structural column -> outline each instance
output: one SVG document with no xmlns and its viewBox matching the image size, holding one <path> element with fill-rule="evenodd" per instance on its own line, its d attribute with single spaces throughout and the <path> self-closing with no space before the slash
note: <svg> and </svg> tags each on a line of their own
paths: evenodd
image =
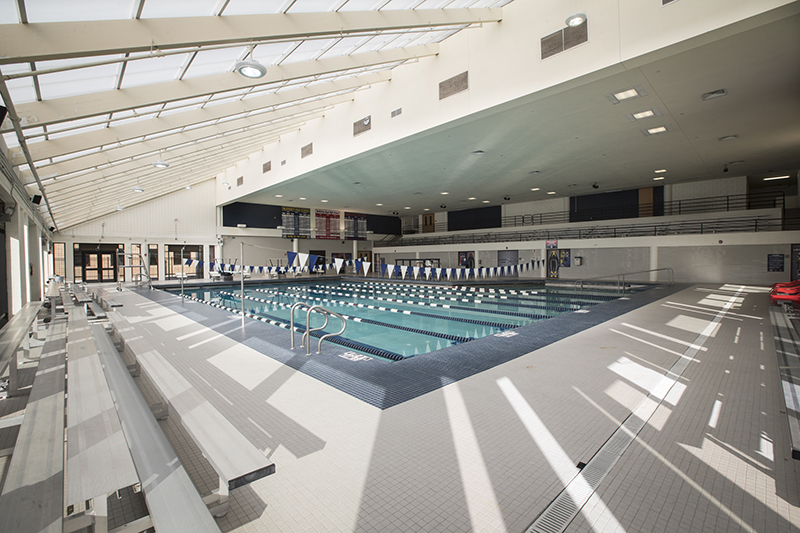
<svg viewBox="0 0 800 533">
<path fill-rule="evenodd" d="M 650 246 L 650 269 L 658 269 L 658 246 Z M 651 282 L 657 282 L 658 278 L 658 272 L 652 271 L 649 278 Z"/>
</svg>

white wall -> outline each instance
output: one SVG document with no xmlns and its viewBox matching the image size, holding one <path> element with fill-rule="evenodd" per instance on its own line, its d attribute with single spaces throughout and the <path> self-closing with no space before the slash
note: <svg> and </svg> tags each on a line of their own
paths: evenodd
<svg viewBox="0 0 800 533">
<path fill-rule="evenodd" d="M 185 189 L 80 225 L 75 226 L 62 233 L 54 234 L 53 241 L 66 243 L 66 272 L 68 280 L 74 280 L 74 262 L 72 252 L 74 243 L 104 243 L 125 244 L 125 252 L 131 252 L 131 244 L 142 244 L 142 252 L 146 253 L 150 244 L 157 244 L 159 249 L 159 280 L 164 278 L 164 257 L 165 245 L 187 244 L 192 245 L 203 245 L 203 258 L 208 259 L 209 247 L 217 244 L 216 231 L 216 219 L 217 213 L 214 181 L 210 180 L 194 186 L 189 190 Z"/>
<path fill-rule="evenodd" d="M 658 49 L 698 36 L 703 40 L 710 31 L 725 27 L 726 35 L 746 28 L 729 25 L 792 2 L 785 0 L 726 0 L 680 1 L 661 8 L 660 2 L 635 0 L 598 0 L 585 8 L 589 16 L 589 42 L 557 56 L 558 61 L 540 59 L 540 38 L 562 28 L 567 15 L 577 10 L 574 3 L 562 0 L 550 2 L 517 1 L 504 6 L 502 22 L 486 24 L 480 31 L 465 30 L 439 44 L 438 54 L 392 70 L 391 81 L 373 85 L 371 90 L 355 93 L 352 100 L 327 111 L 323 118 L 311 120 L 296 131 L 282 135 L 279 141 L 267 145 L 217 177 L 218 204 L 225 204 L 259 190 L 379 147 L 514 100 L 548 90 L 571 80 L 578 85 L 585 82 L 578 79 L 590 73 L 600 76 L 615 74 L 637 64 L 635 58 L 648 54 L 658 55 Z M 437 88 L 440 82 L 465 71 L 469 71 L 469 90 L 440 101 Z M 352 137 L 352 123 L 368 115 L 374 120 L 368 133 Z M 314 155 L 301 159 L 300 148 L 314 142 Z M 245 179 L 242 186 L 222 187 L 223 182 L 234 184 L 240 175 Z M 272 161 L 272 170 L 263 175 L 261 164 Z M 391 111 L 403 107 L 403 115 L 390 119 Z"/>
</svg>

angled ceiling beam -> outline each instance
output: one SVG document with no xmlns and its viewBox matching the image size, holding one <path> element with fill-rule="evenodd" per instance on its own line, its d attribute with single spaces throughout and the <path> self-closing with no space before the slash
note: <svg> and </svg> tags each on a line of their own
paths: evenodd
<svg viewBox="0 0 800 533">
<path fill-rule="evenodd" d="M 136 179 L 130 173 L 155 175 L 164 178 L 169 176 L 180 168 L 181 164 L 180 158 L 189 155 L 197 154 L 207 150 L 219 147 L 237 148 L 237 143 L 243 143 L 252 144 L 251 140 L 256 143 L 261 139 L 274 137 L 292 131 L 296 131 L 308 118 L 314 118 L 319 115 L 308 117 L 303 117 L 297 121 L 281 124 L 279 129 L 265 131 L 249 130 L 206 140 L 180 147 L 170 152 L 171 170 L 155 169 L 147 159 L 140 159 L 105 168 L 73 178 L 51 180 L 44 186 L 49 194 L 57 194 L 61 191 L 88 183 L 112 180 L 117 178 L 126 179 Z M 208 159 L 215 163 L 219 159 L 212 157 Z M 194 171 L 200 172 L 202 168 L 194 167 Z M 220 165 L 213 164 L 215 169 Z"/>
<path fill-rule="evenodd" d="M 284 130 L 293 122 L 308 120 L 311 113 L 317 116 L 327 107 L 352 100 L 352 94 L 346 94 L 329 99 L 301 104 L 278 112 L 261 114 L 197 128 L 123 146 L 94 153 L 81 157 L 37 168 L 40 178 L 45 179 L 82 171 L 116 162 L 120 162 L 143 153 L 160 152 L 149 158 L 141 158 L 131 163 L 139 165 L 148 165 L 157 159 L 166 159 L 171 164 L 174 157 L 173 149 L 187 143 L 200 143 L 207 139 L 224 139 L 224 134 L 245 128 L 252 134 L 263 134 L 265 130 Z M 26 169 L 21 172 L 24 181 L 30 182 L 30 170 Z M 124 168 L 127 163 L 119 163 L 110 169 Z M 66 182 L 73 178 L 68 176 L 57 181 Z"/>
<path fill-rule="evenodd" d="M 0 64 L 15 63 L 187 48 L 197 46 L 284 39 L 300 39 L 313 36 L 344 35 L 357 32 L 423 28 L 439 26 L 465 25 L 501 21 L 503 9 L 497 8 L 466 9 L 405 10 L 245 15 L 209 17 L 88 21 L 2 25 L 4 48 Z"/>
<path fill-rule="evenodd" d="M 37 127 L 135 109 L 153 105 L 199 97 L 295 79 L 310 78 L 321 75 L 405 61 L 438 54 L 439 48 L 436 44 L 344 56 L 313 61 L 285 64 L 279 67 L 271 67 L 263 78 L 253 81 L 231 72 L 202 77 L 167 82 L 24 104 L 20 104 L 17 110 L 21 127 Z"/>
<path fill-rule="evenodd" d="M 332 81 L 328 83 L 292 89 L 222 104 L 170 114 L 156 118 L 141 120 L 110 127 L 29 144 L 29 150 L 34 161 L 39 161 L 116 143 L 177 129 L 227 117 L 312 98 L 325 98 L 327 94 L 355 89 L 363 86 L 391 80 L 391 71 L 384 71 Z M 20 147 L 9 149 L 9 158 L 13 161 L 24 161 L 24 155 Z M 260 114 L 260 116 L 271 120 L 276 115 L 270 114 Z M 62 173 L 69 172 L 56 170 Z"/>
</svg>

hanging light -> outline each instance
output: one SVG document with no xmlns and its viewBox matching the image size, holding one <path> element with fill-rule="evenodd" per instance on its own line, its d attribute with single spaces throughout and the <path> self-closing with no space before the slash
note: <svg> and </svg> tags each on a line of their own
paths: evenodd
<svg viewBox="0 0 800 533">
<path fill-rule="evenodd" d="M 141 187 L 137 185 L 132 188 L 132 191 L 138 193 L 143 193 L 144 191 L 145 190 Z"/>
<path fill-rule="evenodd" d="M 266 67 L 259 62 L 254 60 L 244 60 L 236 63 L 234 70 L 241 75 L 248 78 L 255 79 L 263 77 L 267 71 Z"/>
<path fill-rule="evenodd" d="M 161 159 L 160 159 L 155 162 L 151 164 L 156 168 L 163 169 L 169 167 L 169 163 Z"/>
<path fill-rule="evenodd" d="M 267 71 L 266 67 L 259 62 L 253 59 L 253 56 L 255 45 L 251 45 L 249 54 L 248 55 L 250 59 L 243 60 L 236 63 L 234 70 L 241 75 L 248 78 L 255 79 L 263 77 Z"/>
<path fill-rule="evenodd" d="M 566 25 L 570 27 L 575 27 L 579 26 L 584 23 L 585 23 L 588 17 L 585 13 L 575 13 L 571 15 L 566 19 Z"/>
</svg>

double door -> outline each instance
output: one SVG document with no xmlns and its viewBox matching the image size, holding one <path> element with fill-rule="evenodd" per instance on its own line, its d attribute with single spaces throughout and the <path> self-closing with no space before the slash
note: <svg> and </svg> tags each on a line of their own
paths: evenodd
<svg viewBox="0 0 800 533">
<path fill-rule="evenodd" d="M 82 251 L 82 279 L 86 282 L 117 282 L 116 258 L 114 253 L 98 251 Z"/>
</svg>

